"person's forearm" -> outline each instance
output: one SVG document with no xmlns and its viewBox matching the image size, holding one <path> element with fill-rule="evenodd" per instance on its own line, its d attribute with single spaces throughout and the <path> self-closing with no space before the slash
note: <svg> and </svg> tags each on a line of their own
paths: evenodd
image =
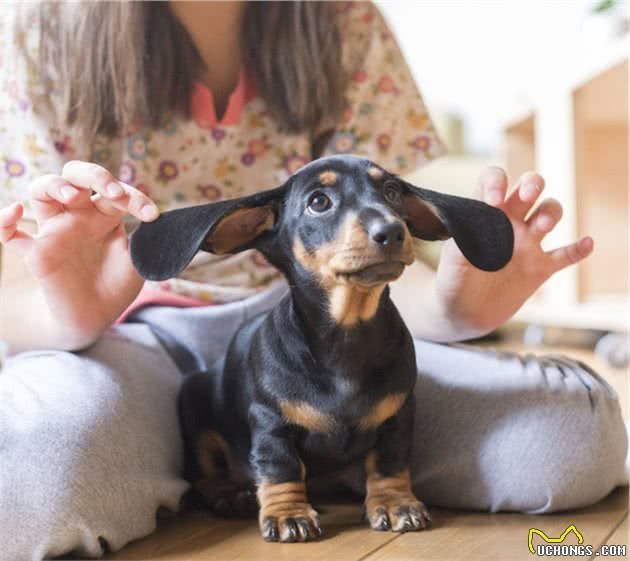
<svg viewBox="0 0 630 561">
<path fill-rule="evenodd" d="M 467 322 L 458 319 L 455 314 L 446 310 L 438 297 L 436 286 L 436 274 L 432 269 L 420 261 L 416 262 L 407 268 L 400 279 L 390 285 L 391 296 L 413 337 L 438 342 L 450 342 L 463 340 L 481 336 L 484 332 Z"/>
</svg>

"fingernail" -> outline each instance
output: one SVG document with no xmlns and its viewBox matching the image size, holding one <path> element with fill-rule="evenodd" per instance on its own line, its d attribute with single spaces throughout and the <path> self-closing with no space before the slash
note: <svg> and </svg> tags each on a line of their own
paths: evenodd
<svg viewBox="0 0 630 561">
<path fill-rule="evenodd" d="M 535 197 L 539 190 L 537 185 L 533 183 L 529 183 L 522 186 L 520 191 L 521 199 L 526 201 L 530 200 Z"/>
<path fill-rule="evenodd" d="M 501 193 L 499 190 L 493 189 L 488 191 L 486 195 L 487 203 L 493 205 L 497 205 L 504 201 Z"/>
<path fill-rule="evenodd" d="M 65 185 L 61 187 L 60 191 L 63 198 L 67 200 L 71 198 L 77 193 L 77 189 L 73 187 L 68 185 Z"/>
<path fill-rule="evenodd" d="M 141 215 L 143 219 L 148 220 L 153 220 L 158 216 L 159 212 L 155 206 L 150 204 L 145 204 L 141 209 Z"/>
<path fill-rule="evenodd" d="M 108 196 L 113 197 L 119 197 L 123 195 L 125 191 L 124 190 L 118 183 L 112 182 L 113 183 L 109 183 L 106 187 L 106 192 Z"/>
<path fill-rule="evenodd" d="M 541 231 L 546 232 L 551 230 L 555 224 L 555 220 L 551 216 L 547 215 L 543 215 L 538 218 L 538 227 Z"/>
<path fill-rule="evenodd" d="M 593 250 L 594 246 L 594 242 L 592 238 L 590 237 L 586 237 L 582 239 L 581 239 L 578 244 L 581 253 L 586 254 L 590 253 Z"/>
</svg>

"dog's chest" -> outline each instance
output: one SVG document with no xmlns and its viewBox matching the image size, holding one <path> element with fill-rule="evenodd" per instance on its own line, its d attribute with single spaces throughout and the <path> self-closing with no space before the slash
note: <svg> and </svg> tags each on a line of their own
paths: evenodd
<svg viewBox="0 0 630 561">
<path fill-rule="evenodd" d="M 337 431 L 330 433 L 321 433 L 309 432 L 304 435 L 298 444 L 299 454 L 301 459 L 305 465 L 309 477 L 334 471 L 356 461 L 363 461 L 366 454 L 376 445 L 376 431 L 364 431 L 348 427 L 344 427 Z"/>
<path fill-rule="evenodd" d="M 307 400 L 280 400 L 280 407 L 286 420 L 305 429 L 299 443 L 300 455 L 310 472 L 322 473 L 363 457 L 375 445 L 377 429 L 388 419 L 396 414 L 404 404 L 408 396 L 407 391 L 369 391 L 356 381 L 341 378 L 331 382 L 330 391 L 314 394 Z"/>
</svg>

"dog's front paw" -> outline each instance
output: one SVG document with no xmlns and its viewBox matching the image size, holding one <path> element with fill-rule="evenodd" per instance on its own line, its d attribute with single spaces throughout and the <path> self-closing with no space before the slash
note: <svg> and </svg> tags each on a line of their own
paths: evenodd
<svg viewBox="0 0 630 561">
<path fill-rule="evenodd" d="M 266 483 L 259 486 L 258 491 L 258 497 L 260 504 L 259 523 L 262 536 L 265 541 L 278 542 L 303 542 L 318 538 L 323 534 L 320 527 L 318 514 L 307 501 L 305 487 L 303 482 L 287 482 L 278 484 L 272 484 Z"/>
<path fill-rule="evenodd" d="M 391 530 L 397 532 L 403 532 L 416 531 L 430 528 L 432 524 L 431 518 L 424 504 L 416 499 L 412 494 L 406 494 L 402 496 L 396 493 L 383 493 L 375 496 L 368 496 L 365 505 L 367 518 L 372 528 L 381 531 Z"/>
<path fill-rule="evenodd" d="M 319 524 L 319 517 L 316 511 L 308 503 L 301 505 L 294 505 L 283 510 L 283 513 L 269 514 L 261 516 L 260 528 L 262 536 L 265 541 L 278 542 L 303 542 L 318 538 L 322 536 L 322 530 Z"/>
</svg>

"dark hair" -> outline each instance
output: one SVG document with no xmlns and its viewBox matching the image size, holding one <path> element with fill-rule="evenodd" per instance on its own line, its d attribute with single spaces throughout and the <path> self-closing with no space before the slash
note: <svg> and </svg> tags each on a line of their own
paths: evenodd
<svg viewBox="0 0 630 561">
<path fill-rule="evenodd" d="M 200 57 L 187 31 L 171 11 L 168 2 L 141 2 L 94 1 L 82 3 L 40 2 L 38 17 L 41 25 L 39 65 L 43 75 L 53 74 L 60 97 L 58 111 L 61 122 L 73 127 L 83 140 L 90 142 L 98 135 L 118 136 L 135 122 L 158 128 L 172 115 L 177 114 L 188 118 L 191 114 L 191 92 L 202 66 Z M 313 131 L 339 118 L 343 109 L 346 78 L 342 70 L 340 33 L 333 2 L 299 1 L 249 2 L 244 15 L 242 38 L 245 61 L 254 73 L 259 95 L 265 100 L 269 112 L 284 131 L 291 133 Z"/>
</svg>

